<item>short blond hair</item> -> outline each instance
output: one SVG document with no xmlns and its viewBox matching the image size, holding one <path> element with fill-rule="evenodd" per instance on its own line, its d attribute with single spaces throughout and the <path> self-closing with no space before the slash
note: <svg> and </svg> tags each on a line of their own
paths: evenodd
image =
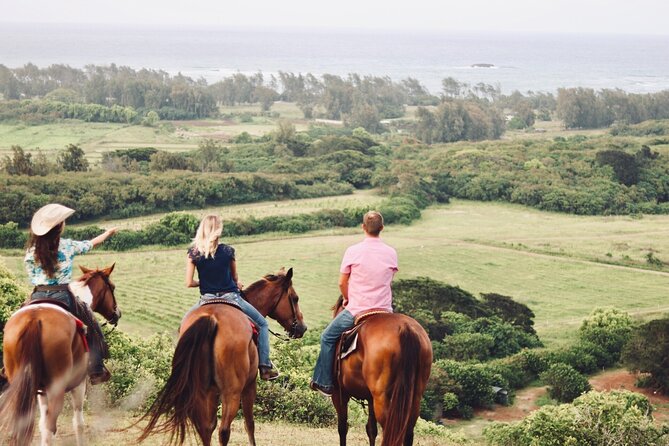
<svg viewBox="0 0 669 446">
<path fill-rule="evenodd" d="M 383 217 L 380 212 L 376 211 L 368 211 L 363 218 L 363 226 L 365 231 L 369 234 L 374 236 L 378 236 L 383 229 L 384 225 Z"/>
<path fill-rule="evenodd" d="M 200 255 L 206 258 L 210 257 L 213 258 L 217 249 L 219 239 L 222 233 L 223 228 L 221 219 L 216 215 L 206 215 L 200 223 L 193 241 L 193 245 Z"/>
</svg>

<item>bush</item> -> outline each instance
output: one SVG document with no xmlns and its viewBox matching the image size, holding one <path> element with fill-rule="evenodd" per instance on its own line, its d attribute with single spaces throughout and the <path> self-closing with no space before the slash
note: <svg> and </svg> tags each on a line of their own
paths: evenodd
<svg viewBox="0 0 669 446">
<path fill-rule="evenodd" d="M 606 309 L 598 308 L 593 311 L 589 317 L 584 320 L 579 330 L 579 339 L 599 346 L 604 349 L 607 355 L 603 363 L 598 364 L 602 367 L 607 367 L 616 363 L 619 359 L 623 347 L 628 341 L 634 328 L 634 324 L 629 314 L 612 308 Z"/>
<path fill-rule="evenodd" d="M 0 247 L 5 248 L 21 248 L 25 247 L 28 239 L 27 233 L 20 230 L 17 223 L 10 221 L 4 225 L 0 223 Z"/>
<path fill-rule="evenodd" d="M 561 363 L 557 363 L 550 366 L 548 370 L 540 375 L 541 379 L 550 386 L 549 393 L 551 397 L 561 402 L 570 402 L 582 394 L 590 390 L 591 387 L 586 377 L 569 365 Z"/>
<path fill-rule="evenodd" d="M 155 335 L 149 338 L 137 338 L 129 336 L 118 330 L 105 335 L 110 349 L 110 357 L 108 365 L 112 374 L 112 378 L 105 387 L 108 398 L 108 403 L 113 406 L 123 405 L 136 409 L 146 408 L 152 404 L 158 391 L 165 383 L 171 371 L 172 359 L 175 346 L 172 337 L 164 333 Z"/>
<path fill-rule="evenodd" d="M 564 404 L 559 406 L 545 405 L 518 423 L 494 423 L 483 430 L 488 444 L 495 446 L 575 446 L 579 445 L 666 446 L 669 442 L 667 436 L 667 426 L 660 428 L 654 425 L 648 400 L 642 395 L 626 391 L 612 391 L 610 392 L 590 392 L 578 398 L 571 404 Z"/>
<path fill-rule="evenodd" d="M 502 377 L 487 368 L 481 364 L 470 364 L 449 360 L 438 360 L 433 365 L 433 370 L 438 368 L 442 369 L 455 384 L 455 388 L 450 391 L 456 394 L 458 399 L 457 412 L 464 418 L 470 418 L 473 414 L 473 409 L 479 407 L 491 407 L 495 400 L 495 393 L 492 386 L 507 388 L 508 384 Z"/>
<path fill-rule="evenodd" d="M 25 300 L 27 296 L 27 292 L 18 282 L 14 277 L 4 266 L 0 264 L 0 346 L 2 346 L 4 326 L 9 318 L 21 305 Z M 2 349 L 0 348 L 0 368 L 2 366 Z"/>
<path fill-rule="evenodd" d="M 621 360 L 630 371 L 650 374 L 648 385 L 665 394 L 669 394 L 669 368 L 665 362 L 669 356 L 669 317 L 651 321 L 634 330 L 629 341 L 622 351 Z"/>
</svg>

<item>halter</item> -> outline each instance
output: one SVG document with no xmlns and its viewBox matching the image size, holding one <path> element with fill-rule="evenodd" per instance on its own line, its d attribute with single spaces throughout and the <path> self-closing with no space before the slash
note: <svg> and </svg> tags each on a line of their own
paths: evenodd
<svg viewBox="0 0 669 446">
<path fill-rule="evenodd" d="M 269 332 L 276 337 L 284 341 L 288 342 L 290 339 L 290 335 L 295 335 L 297 328 L 298 323 L 297 317 L 297 313 L 293 299 L 288 297 L 292 313 L 292 322 L 290 326 L 290 329 L 288 337 L 287 336 L 275 333 L 273 330 L 269 329 Z M 279 297 L 268 313 L 268 315 L 273 313 L 282 299 L 284 293 L 280 293 Z M 287 289 L 285 295 L 288 296 Z"/>
<path fill-rule="evenodd" d="M 105 334 L 109 334 L 114 331 L 117 326 L 120 317 L 117 317 L 116 315 L 118 307 L 116 299 L 114 292 L 114 288 L 111 283 L 108 276 L 104 274 L 99 274 L 102 278 L 110 292 L 112 296 L 113 300 L 114 306 L 113 310 L 115 314 L 113 318 L 109 319 L 105 318 L 106 320 L 101 326 L 103 327 L 107 325 L 112 325 L 113 328 Z"/>
</svg>

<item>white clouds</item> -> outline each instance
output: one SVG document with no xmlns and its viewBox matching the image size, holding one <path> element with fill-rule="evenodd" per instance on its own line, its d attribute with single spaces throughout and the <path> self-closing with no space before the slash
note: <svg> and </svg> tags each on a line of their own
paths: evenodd
<svg viewBox="0 0 669 446">
<path fill-rule="evenodd" d="M 375 29 L 396 29 L 458 31 L 468 30 L 633 33 L 665 34 L 669 32 L 662 20 L 669 15 L 669 3 L 665 0 L 638 0 L 631 2 L 596 0 L 442 0 L 342 0 L 325 2 L 316 0 L 257 0 L 253 1 L 199 0 L 182 1 L 168 0 L 69 0 L 61 2 L 50 0 L 38 0 L 22 1 L 0 0 L 2 13 L 0 22 L 98 23 L 126 24 L 227 26 L 280 28 L 289 27 L 313 27 Z"/>
</svg>

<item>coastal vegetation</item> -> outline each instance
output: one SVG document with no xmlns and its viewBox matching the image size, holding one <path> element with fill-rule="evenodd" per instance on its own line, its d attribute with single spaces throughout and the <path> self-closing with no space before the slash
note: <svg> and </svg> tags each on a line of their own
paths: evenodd
<svg viewBox="0 0 669 446">
<path fill-rule="evenodd" d="M 79 239 L 90 238 L 112 223 L 123 228 L 98 251 L 78 261 L 100 266 L 117 262 L 114 279 L 124 316 L 120 330 L 110 336 L 114 376 L 101 392 L 104 405 L 132 417 L 151 402 L 169 372 L 175 328 L 197 293 L 182 286 L 184 252 L 203 213 L 224 212 L 224 240 L 236 245 L 242 279 L 250 282 L 281 266 L 293 266 L 301 306 L 310 328 L 303 340 L 273 346 L 281 377 L 276 383 L 260 383 L 256 413 L 261 420 L 333 428 L 332 406 L 307 388 L 318 348 L 318 338 L 335 300 L 337 263 L 344 248 L 359 239 L 360 216 L 373 207 L 386 216 L 386 238 L 399 252 L 401 267 L 394 288 L 396 310 L 415 317 L 430 334 L 435 358 L 432 377 L 422 405 L 418 436 L 428 444 L 468 444 L 466 436 L 430 421 L 477 419 L 479 411 L 513 404 L 516 393 L 530 386 L 545 385 L 544 407 L 517 424 L 493 424 L 478 433 L 493 445 L 529 444 L 540 437 L 557 444 L 599 444 L 633 437 L 640 444 L 665 444 L 667 428 L 654 424 L 650 402 L 639 394 L 589 392 L 591 375 L 621 365 L 643 374 L 640 383 L 667 393 L 667 375 L 660 360 L 668 348 L 661 335 L 667 324 L 664 304 L 669 246 L 664 237 L 669 209 L 669 96 L 664 92 L 637 96 L 617 90 L 562 89 L 554 94 L 529 92 L 504 95 L 494 86 L 444 79 L 441 92 L 432 95 L 415 78 L 397 82 L 385 77 L 279 73 L 276 78 L 238 73 L 214 84 L 151 70 L 90 66 L 82 70 L 59 65 L 41 69 L 30 65 L 15 70 L 0 66 L 0 145 L 3 149 L 0 178 L 0 247 L 7 270 L 0 266 L 0 327 L 24 298 L 22 252 L 32 212 L 48 202 L 59 202 L 77 209 L 64 235 Z M 83 130 L 50 136 L 55 142 L 39 151 L 24 131 L 53 132 L 55 123 Z M 132 144 L 107 140 L 108 131 L 132 134 Z M 353 408 L 351 422 L 360 428 L 365 420 L 361 408 Z M 221 136 L 217 131 L 226 124 L 236 130 Z"/>
</svg>

